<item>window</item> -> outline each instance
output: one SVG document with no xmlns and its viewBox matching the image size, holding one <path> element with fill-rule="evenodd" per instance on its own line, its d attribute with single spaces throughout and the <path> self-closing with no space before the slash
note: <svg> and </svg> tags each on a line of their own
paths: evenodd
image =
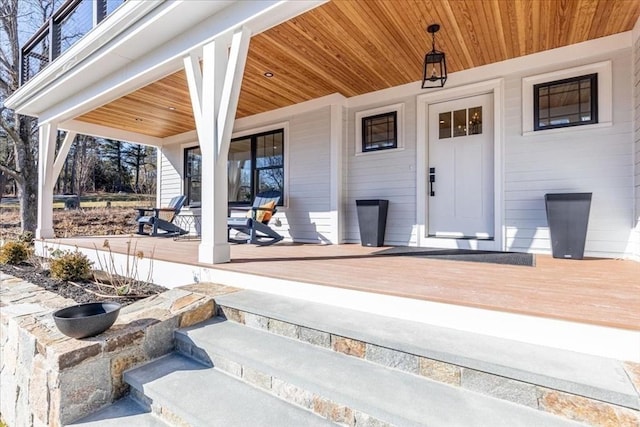
<svg viewBox="0 0 640 427">
<path fill-rule="evenodd" d="M 366 110 L 355 112 L 355 134 L 354 147 L 356 156 L 365 155 L 378 155 L 392 151 L 402 150 L 404 148 L 403 141 L 403 121 L 404 103 L 393 104 Z"/>
<path fill-rule="evenodd" d="M 439 139 L 443 139 L 482 134 L 482 106 L 472 108 L 439 113 Z"/>
<path fill-rule="evenodd" d="M 362 118 L 362 152 L 365 152 L 397 148 L 397 111 L 375 115 Z"/>
<path fill-rule="evenodd" d="M 597 73 L 586 75 L 534 85 L 534 131 L 592 124 L 598 123 L 597 98 Z"/>
<path fill-rule="evenodd" d="M 523 77 L 522 82 L 522 136 L 540 135 L 541 131 L 551 133 L 565 133 L 613 126 L 613 91 L 612 62 L 608 60 L 602 62 L 587 64 L 576 67 L 552 71 L 547 73 Z M 534 90 L 534 86 L 542 87 L 561 83 L 575 79 L 581 80 L 594 74 L 598 76 L 590 84 L 592 92 L 591 100 L 593 104 L 592 119 L 590 123 L 578 123 L 579 127 L 563 124 L 556 126 L 545 126 L 540 127 L 539 116 L 539 104 L 538 93 Z"/>
<path fill-rule="evenodd" d="M 276 130 L 233 139 L 230 144 L 228 160 L 228 196 L 230 205 L 250 205 L 258 193 L 269 190 L 278 190 L 284 195 L 284 129 Z M 280 198 L 279 204 L 283 205 L 284 197 Z"/>
<path fill-rule="evenodd" d="M 191 207 L 199 207 L 201 204 L 201 166 L 202 162 L 201 157 L 201 152 L 199 147 L 191 147 L 184 150 L 184 182 L 185 194 L 187 198 L 185 204 Z"/>
</svg>

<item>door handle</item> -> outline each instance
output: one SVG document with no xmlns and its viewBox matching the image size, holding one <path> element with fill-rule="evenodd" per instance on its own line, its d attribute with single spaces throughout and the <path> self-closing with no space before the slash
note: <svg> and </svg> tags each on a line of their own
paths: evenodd
<svg viewBox="0 0 640 427">
<path fill-rule="evenodd" d="M 430 191 L 430 195 L 431 197 L 435 196 L 434 186 L 435 180 L 435 169 L 433 166 L 429 171 L 429 179 Z"/>
</svg>

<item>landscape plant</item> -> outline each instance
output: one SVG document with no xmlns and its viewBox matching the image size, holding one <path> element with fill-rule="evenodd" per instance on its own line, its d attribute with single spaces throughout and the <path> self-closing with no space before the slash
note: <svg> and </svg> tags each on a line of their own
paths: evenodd
<svg viewBox="0 0 640 427">
<path fill-rule="evenodd" d="M 58 279 L 68 281 L 81 281 L 90 279 L 92 276 L 92 263 L 87 257 L 87 256 L 77 250 L 73 251 L 67 250 L 69 251 L 62 251 L 62 253 L 53 255 L 49 264 L 51 276 Z"/>
<path fill-rule="evenodd" d="M 127 249 L 125 254 L 122 255 L 126 257 L 123 267 L 118 267 L 108 239 L 104 239 L 102 247 L 107 249 L 107 253 L 101 256 L 96 247 L 96 251 L 100 273 L 96 273 L 94 277 L 97 282 L 114 290 L 118 296 L 133 296 L 135 293 L 136 285 L 141 282 L 151 282 L 153 275 L 153 251 L 149 259 L 149 267 L 147 275 L 144 280 L 140 280 L 140 264 L 145 257 L 144 251 L 137 250 L 137 243 L 132 243 L 132 239 L 127 240 L 126 245 Z"/>
<path fill-rule="evenodd" d="M 3 244 L 0 248 L 0 264 L 4 264 L 17 265 L 22 263 L 26 261 L 29 257 L 32 251 L 30 247 L 27 243 L 20 241 L 8 241 Z"/>
</svg>

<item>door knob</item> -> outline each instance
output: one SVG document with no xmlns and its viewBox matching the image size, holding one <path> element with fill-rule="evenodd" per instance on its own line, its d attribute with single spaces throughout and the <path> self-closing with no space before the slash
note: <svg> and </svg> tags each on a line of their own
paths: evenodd
<svg viewBox="0 0 640 427">
<path fill-rule="evenodd" d="M 435 180 L 435 168 L 433 167 L 432 166 L 429 170 L 429 179 L 430 191 L 430 195 L 431 197 L 435 196 L 434 186 Z"/>
</svg>

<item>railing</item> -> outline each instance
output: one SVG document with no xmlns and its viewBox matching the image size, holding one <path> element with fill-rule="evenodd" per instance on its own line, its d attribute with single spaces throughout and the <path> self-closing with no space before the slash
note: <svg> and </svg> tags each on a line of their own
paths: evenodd
<svg viewBox="0 0 640 427">
<path fill-rule="evenodd" d="M 20 77 L 21 85 L 25 83 L 72 46 L 126 0 L 67 0 L 24 45 L 21 50 L 21 72 Z"/>
</svg>

